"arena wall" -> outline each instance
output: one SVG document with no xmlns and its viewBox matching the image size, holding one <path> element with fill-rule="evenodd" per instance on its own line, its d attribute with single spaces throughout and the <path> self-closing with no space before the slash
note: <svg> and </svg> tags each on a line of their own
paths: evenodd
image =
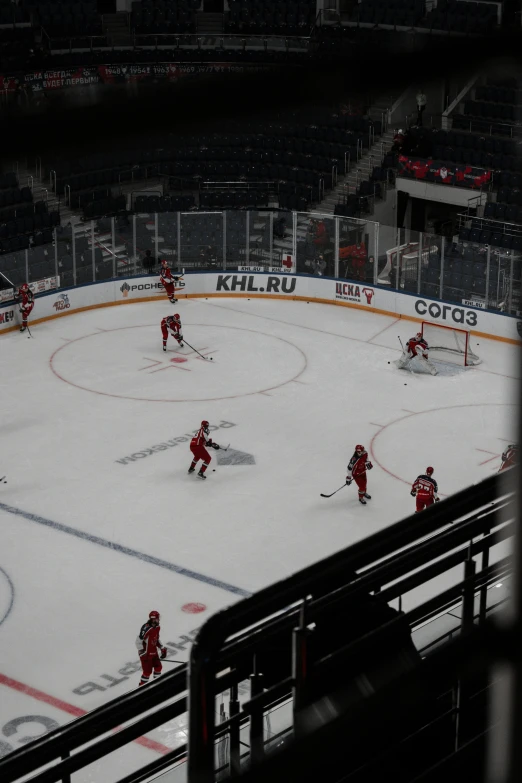
<svg viewBox="0 0 522 783">
<path fill-rule="evenodd" d="M 179 298 L 223 297 L 268 298 L 306 301 L 359 309 L 417 322 L 428 321 L 470 330 L 476 335 L 519 345 L 522 338 L 522 321 L 515 317 L 396 291 L 385 287 L 337 279 L 302 275 L 238 272 L 186 273 L 183 287 L 177 294 Z M 156 276 L 139 276 L 95 283 L 37 294 L 29 326 L 52 319 L 100 307 L 129 304 L 164 299 L 168 311 L 170 305 L 166 302 L 164 291 Z M 19 307 L 13 303 L 0 304 L 0 334 L 18 329 L 20 324 Z"/>
</svg>

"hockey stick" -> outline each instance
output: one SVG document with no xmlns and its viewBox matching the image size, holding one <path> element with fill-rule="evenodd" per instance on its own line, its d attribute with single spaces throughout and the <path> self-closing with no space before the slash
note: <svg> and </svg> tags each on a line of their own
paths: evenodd
<svg viewBox="0 0 522 783">
<path fill-rule="evenodd" d="M 327 494 L 321 493 L 320 496 L 325 498 L 329 498 L 336 494 L 339 491 L 346 486 L 350 486 L 345 483 L 331 494 Z"/>
<path fill-rule="evenodd" d="M 184 341 L 185 345 L 186 345 L 199 355 L 202 358 L 207 361 L 212 360 L 212 357 L 209 359 L 201 354 L 199 351 L 192 346 L 185 340 Z"/>
<path fill-rule="evenodd" d="M 398 336 L 398 339 L 400 343 L 402 349 L 404 354 L 404 352 L 405 351 L 402 340 L 400 336 Z M 410 366 L 410 361 L 408 361 L 407 367 L 411 373 L 413 375 L 414 375 L 413 371 Z"/>
<path fill-rule="evenodd" d="M 6 475 L 2 476 L 0 479 L 0 483 L 4 482 L 5 478 L 6 480 Z"/>
<path fill-rule="evenodd" d="M 29 334 L 28 333 L 28 338 L 32 338 L 32 334 L 31 334 L 29 326 L 26 327 Z"/>
<path fill-rule="evenodd" d="M 164 658 L 160 658 L 160 659 L 162 662 L 166 662 L 185 665 L 187 663 L 185 662 L 179 661 L 171 659 Z"/>
</svg>

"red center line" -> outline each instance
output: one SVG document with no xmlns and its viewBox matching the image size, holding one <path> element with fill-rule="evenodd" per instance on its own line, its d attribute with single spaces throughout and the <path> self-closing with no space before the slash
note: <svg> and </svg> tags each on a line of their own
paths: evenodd
<svg viewBox="0 0 522 783">
<path fill-rule="evenodd" d="M 38 700 L 69 714 L 75 717 L 81 717 L 87 714 L 87 711 L 66 702 L 0 673 L 0 684 Z M 139 744 L 162 755 L 169 753 L 172 749 L 160 743 L 145 737 L 140 737 L 133 741 Z"/>
</svg>

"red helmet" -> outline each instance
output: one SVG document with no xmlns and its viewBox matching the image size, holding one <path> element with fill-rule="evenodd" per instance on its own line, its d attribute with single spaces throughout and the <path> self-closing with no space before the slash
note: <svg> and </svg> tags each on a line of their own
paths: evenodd
<svg viewBox="0 0 522 783">
<path fill-rule="evenodd" d="M 23 283 L 20 288 L 20 290 L 28 290 L 29 287 L 27 283 Z"/>
<path fill-rule="evenodd" d="M 174 316 L 173 316 L 175 320 L 179 322 L 180 320 L 180 315 L 178 314 L 174 314 Z"/>
<path fill-rule="evenodd" d="M 421 340 L 423 336 L 421 332 L 418 332 L 416 335 L 416 340 Z"/>
<path fill-rule="evenodd" d="M 203 420 L 201 423 L 201 427 L 205 430 L 207 431 L 209 427 L 209 423 L 207 420 Z"/>
<path fill-rule="evenodd" d="M 153 610 L 149 613 L 149 620 L 157 620 L 157 621 L 159 625 L 160 619 L 160 614 L 158 611 L 154 610 Z"/>
<path fill-rule="evenodd" d="M 360 445 L 356 445 L 355 450 L 356 453 L 362 453 L 365 451 L 364 446 Z"/>
<path fill-rule="evenodd" d="M 167 267 L 168 265 L 168 261 L 165 259 L 164 258 L 161 262 L 161 263 L 163 267 Z"/>
<path fill-rule="evenodd" d="M 430 476 L 433 474 L 434 470 L 434 468 L 430 466 L 426 468 L 426 475 Z"/>
</svg>

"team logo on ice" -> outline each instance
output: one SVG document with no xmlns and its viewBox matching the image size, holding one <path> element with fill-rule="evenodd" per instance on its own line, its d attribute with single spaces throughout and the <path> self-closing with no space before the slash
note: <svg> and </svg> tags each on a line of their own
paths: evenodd
<svg viewBox="0 0 522 783">
<path fill-rule="evenodd" d="M 130 286 L 126 282 L 120 287 L 120 291 L 122 292 L 124 298 L 126 298 L 128 295 L 129 290 L 130 292 Z"/>
<path fill-rule="evenodd" d="M 356 284 L 336 282 L 336 299 L 370 305 L 372 304 L 375 294 L 374 288 L 362 287 Z"/>
<path fill-rule="evenodd" d="M 68 294 L 60 294 L 56 301 L 53 305 L 56 311 L 62 311 L 66 309 L 70 308 L 70 303 Z"/>
</svg>

